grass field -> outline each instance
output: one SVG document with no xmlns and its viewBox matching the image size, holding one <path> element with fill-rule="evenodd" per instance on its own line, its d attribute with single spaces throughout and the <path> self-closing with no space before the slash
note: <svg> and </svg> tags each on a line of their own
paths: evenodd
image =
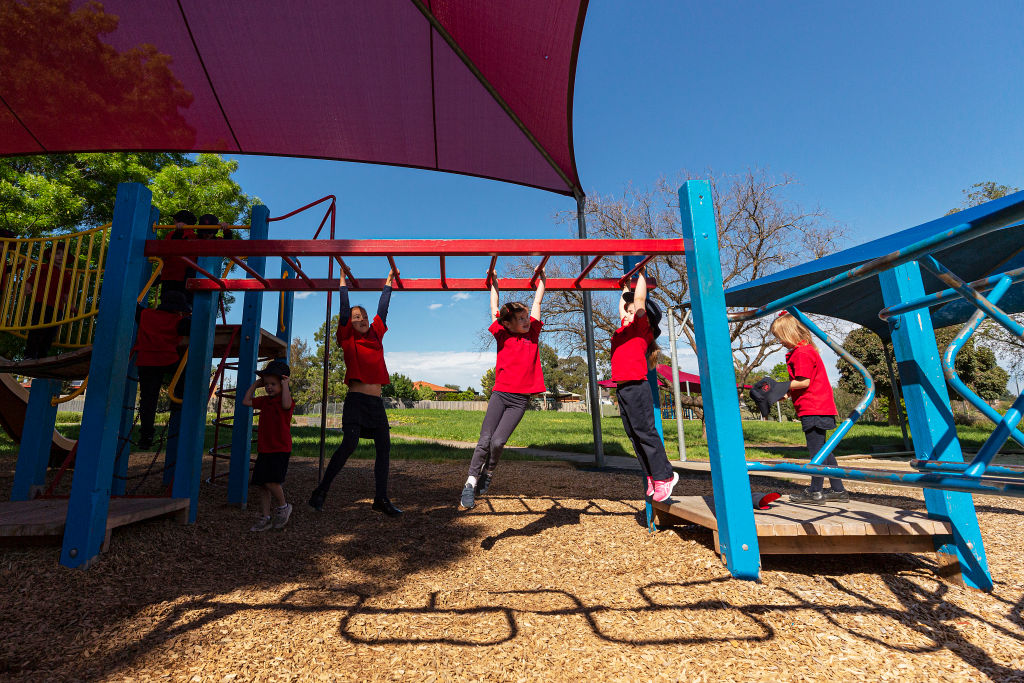
<svg viewBox="0 0 1024 683">
<path fill-rule="evenodd" d="M 451 441 L 476 442 L 484 412 L 411 409 L 388 411 L 392 428 L 393 458 L 434 461 L 469 458 L 469 449 L 404 439 L 402 435 Z M 509 446 L 582 453 L 593 453 L 590 415 L 582 413 L 528 411 L 508 442 Z M 804 456 L 804 438 L 798 422 L 743 421 L 743 429 L 747 458 L 758 459 Z M 855 426 L 839 445 L 837 455 L 872 453 L 876 446 L 889 446 L 891 450 L 902 450 L 901 428 L 877 423 L 862 423 Z M 605 451 L 608 455 L 634 456 L 618 416 L 601 419 Z M 294 456 L 316 458 L 319 454 L 319 427 L 292 426 Z M 684 425 L 688 459 L 707 459 L 708 451 L 699 420 L 686 420 Z M 992 430 L 987 428 L 959 426 L 958 431 L 964 451 L 977 450 Z M 666 448 L 671 458 L 678 452 L 675 420 L 665 420 L 664 427 Z M 60 413 L 59 429 L 67 436 L 76 439 L 79 429 L 75 414 Z M 341 440 L 340 430 L 332 429 L 327 432 L 326 457 L 330 456 Z M 362 441 L 353 458 L 371 459 L 375 456 L 372 442 Z M 0 433 L 0 452 L 16 449 L 15 445 L 4 435 Z M 207 425 L 206 448 L 213 446 L 214 428 Z M 1020 464 L 1024 458 L 1016 455 L 1001 458 L 1001 462 Z M 509 452 L 504 457 L 529 460 L 530 456 Z M 221 440 L 226 441 L 230 436 L 222 431 Z"/>
</svg>

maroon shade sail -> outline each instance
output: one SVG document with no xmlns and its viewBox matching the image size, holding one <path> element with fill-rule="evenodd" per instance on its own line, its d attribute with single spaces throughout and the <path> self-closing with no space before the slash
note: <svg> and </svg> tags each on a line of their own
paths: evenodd
<svg viewBox="0 0 1024 683">
<path fill-rule="evenodd" d="M 325 158 L 415 167 L 498 179 L 570 195 L 580 192 L 572 143 L 572 94 L 586 0 L 375 0 L 371 2 L 246 0 L 106 0 L 102 3 L 62 0 L 0 0 L 0 155 L 90 151 L 202 151 Z"/>
</svg>

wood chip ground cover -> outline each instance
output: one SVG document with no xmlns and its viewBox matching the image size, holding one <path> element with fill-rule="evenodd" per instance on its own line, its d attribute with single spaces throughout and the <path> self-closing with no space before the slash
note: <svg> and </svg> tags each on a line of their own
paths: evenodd
<svg viewBox="0 0 1024 683">
<path fill-rule="evenodd" d="M 351 462 L 337 480 L 324 511 L 318 515 L 303 504 L 315 481 L 315 464 L 295 461 L 286 488 L 297 509 L 286 531 L 248 534 L 253 514 L 225 505 L 225 488 L 204 483 L 198 524 L 183 527 L 169 519 L 146 522 L 115 531 L 109 552 L 87 572 L 58 567 L 56 547 L 0 548 L 0 677 L 7 680 L 214 681 L 373 680 L 1024 680 L 1024 579 L 1021 501 L 980 496 L 976 502 L 997 589 L 989 595 L 938 581 L 931 555 L 764 557 L 761 583 L 733 581 L 711 548 L 711 534 L 694 526 L 648 535 L 641 525 L 640 481 L 636 474 L 587 472 L 556 463 L 502 462 L 491 495 L 472 512 L 458 512 L 455 503 L 465 475 L 465 463 L 394 461 L 391 496 L 407 513 L 397 521 L 371 513 L 372 462 Z M 922 509 L 919 490 L 856 486 L 857 494 L 882 504 Z M 681 481 L 679 495 L 709 494 L 707 477 Z M 9 491 L 14 461 L 3 459 L 0 480 Z"/>
</svg>

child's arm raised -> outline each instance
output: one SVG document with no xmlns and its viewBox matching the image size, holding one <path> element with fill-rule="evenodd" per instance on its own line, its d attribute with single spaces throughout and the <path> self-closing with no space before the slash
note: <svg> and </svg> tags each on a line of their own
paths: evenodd
<svg viewBox="0 0 1024 683">
<path fill-rule="evenodd" d="M 541 303 L 545 292 L 546 282 L 546 275 L 544 270 L 542 267 L 539 272 L 539 276 L 537 282 L 536 290 L 531 312 L 531 316 L 536 320 L 541 320 Z"/>
<path fill-rule="evenodd" d="M 398 272 L 394 270 L 390 270 L 380 296 L 378 304 L 377 314 L 386 325 L 386 320 L 388 312 L 391 294 L 393 290 L 392 285 L 394 278 L 398 276 Z"/>
<path fill-rule="evenodd" d="M 349 300 L 346 279 L 347 269 L 343 266 L 340 278 L 339 301 L 339 330 L 347 324 L 351 314 L 351 306 Z"/>
<path fill-rule="evenodd" d="M 645 276 L 642 270 L 638 275 L 638 280 L 636 288 L 634 292 L 634 307 L 635 315 L 642 315 L 646 312 L 647 284 Z"/>
<path fill-rule="evenodd" d="M 242 400 L 243 406 L 252 407 L 253 403 L 253 397 L 255 389 L 262 386 L 262 380 L 257 377 L 250 385 L 245 395 Z"/>
<path fill-rule="evenodd" d="M 290 391 L 290 378 L 287 376 L 281 376 L 281 404 L 283 409 L 286 410 L 290 409 L 294 405 Z"/>
<path fill-rule="evenodd" d="M 491 270 L 488 274 L 490 282 L 490 298 L 491 320 L 497 319 L 499 312 L 499 286 L 496 274 Z"/>
</svg>

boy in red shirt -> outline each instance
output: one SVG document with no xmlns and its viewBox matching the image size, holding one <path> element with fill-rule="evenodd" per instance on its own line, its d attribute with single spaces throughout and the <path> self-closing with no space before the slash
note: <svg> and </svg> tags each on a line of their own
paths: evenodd
<svg viewBox="0 0 1024 683">
<path fill-rule="evenodd" d="M 374 467 L 375 495 L 372 509 L 392 517 L 403 513 L 389 499 L 387 493 L 390 464 L 390 428 L 382 397 L 382 387 L 390 383 L 389 375 L 384 361 L 382 339 L 387 330 L 386 321 L 394 277 L 399 273 L 390 271 L 378 303 L 377 314 L 371 323 L 364 308 L 360 306 L 350 307 L 344 271 L 341 277 L 339 322 L 336 339 L 342 349 L 346 366 L 345 382 L 349 387 L 343 404 L 342 427 L 343 441 L 332 455 L 321 482 L 311 495 L 309 505 L 318 511 L 322 510 L 331 483 L 357 447 L 360 437 L 374 440 L 376 455 Z"/>
<path fill-rule="evenodd" d="M 33 325 L 48 324 L 48 327 L 32 329 L 27 332 L 24 356 L 27 359 L 39 359 L 47 356 L 59 330 L 59 326 L 55 324 L 57 317 L 58 308 L 63 309 L 68 303 L 73 273 L 65 268 L 65 244 L 57 241 L 42 257 L 39 265 L 32 269 L 25 287 L 27 294 L 34 294 L 31 320 Z"/>
<path fill-rule="evenodd" d="M 546 391 L 539 355 L 539 335 L 543 325 L 540 319 L 541 304 L 546 286 L 546 275 L 541 269 L 531 311 L 522 302 L 508 302 L 499 309 L 499 288 L 497 276 L 492 270 L 488 275 L 491 284 L 490 297 L 491 316 L 494 320 L 488 330 L 497 340 L 497 353 L 494 383 L 481 429 L 481 433 L 470 464 L 469 473 L 460 498 L 460 505 L 467 510 L 475 507 L 475 497 L 484 495 L 490 487 L 494 471 L 508 439 L 525 414 L 531 395 Z"/>
<path fill-rule="evenodd" d="M 641 271 L 635 292 L 631 293 L 626 284 L 619 305 L 621 325 L 611 337 L 611 361 L 612 379 L 617 385 L 616 393 L 625 432 L 632 442 L 639 462 L 646 476 L 647 485 L 646 494 L 658 502 L 667 499 L 678 479 L 667 458 L 663 442 L 655 426 L 653 400 L 647 378 L 648 374 L 650 352 L 655 343 L 647 308 L 647 286 L 645 276 Z"/>
<path fill-rule="evenodd" d="M 138 448 L 144 451 L 151 448 L 155 431 L 154 424 L 160 390 L 169 376 L 173 375 L 180 361 L 179 342 L 181 337 L 189 335 L 191 308 L 181 292 L 169 291 L 162 295 L 160 305 L 155 309 L 138 307 L 136 315 L 138 329 L 133 349 L 138 376 L 140 398 L 139 403 L 140 435 Z M 177 407 L 172 402 L 172 410 Z"/>
<path fill-rule="evenodd" d="M 257 441 L 257 460 L 253 470 L 251 483 L 257 487 L 261 516 L 249 531 L 256 532 L 284 528 L 292 511 L 292 505 L 287 503 L 282 486 L 285 480 L 292 448 L 290 429 L 294 406 L 289 386 L 290 368 L 284 361 L 274 360 L 269 362 L 262 371 L 256 371 L 258 379 L 251 384 L 243 399 L 243 404 L 259 410 Z M 254 398 L 254 390 L 262 386 L 267 394 Z M 275 505 L 271 509 L 272 498 Z"/>
<path fill-rule="evenodd" d="M 789 350 L 786 356 L 787 369 L 790 377 L 789 396 L 792 400 L 804 432 L 809 454 L 812 459 L 824 445 L 827 431 L 835 428 L 837 411 L 831 386 L 821 356 L 812 341 L 812 332 L 788 312 L 783 312 L 771 323 L 771 332 Z M 827 502 L 849 502 L 849 495 L 841 479 L 829 477 L 830 490 L 823 491 L 824 476 L 811 478 L 811 486 L 801 493 L 790 495 L 791 502 L 811 504 L 823 504 Z M 824 460 L 827 465 L 839 465 L 833 453 Z"/>
<path fill-rule="evenodd" d="M 186 297 L 186 301 L 191 304 L 193 296 L 191 292 L 186 289 L 186 280 L 195 276 L 195 271 L 189 267 L 177 257 L 167 257 L 160 274 L 161 296 L 165 293 L 172 291 L 180 292 Z M 188 227 L 196 224 L 196 217 L 190 210 L 179 210 L 173 217 L 176 228 L 163 239 L 174 240 L 191 240 L 197 238 L 193 228 Z"/>
</svg>

